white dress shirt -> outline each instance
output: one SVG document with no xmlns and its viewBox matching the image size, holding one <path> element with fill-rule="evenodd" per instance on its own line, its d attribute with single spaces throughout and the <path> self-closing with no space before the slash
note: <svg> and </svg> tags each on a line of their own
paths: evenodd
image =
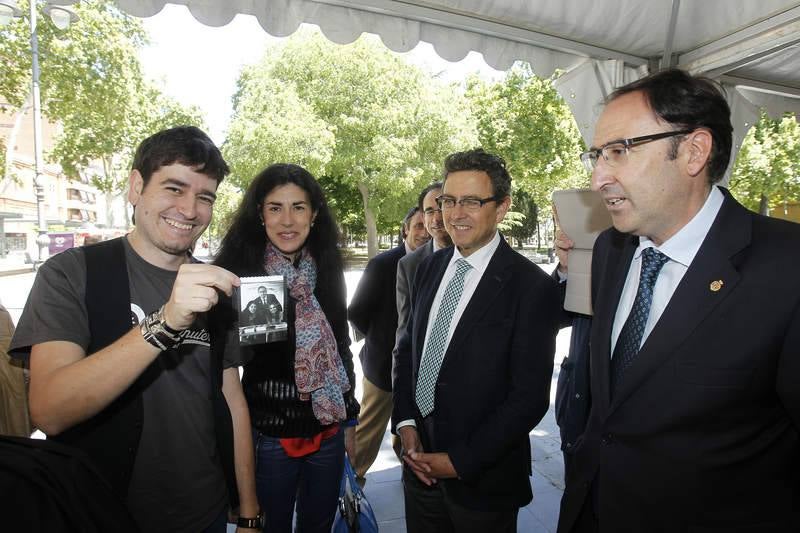
<svg viewBox="0 0 800 533">
<path fill-rule="evenodd" d="M 641 269 L 641 257 L 644 249 L 652 247 L 669 256 L 669 261 L 663 265 L 654 287 L 651 307 L 640 346 L 641 347 L 657 323 L 707 235 L 723 203 L 724 196 L 717 186 L 713 186 L 709 195 L 700 211 L 682 228 L 660 246 L 656 246 L 649 238 L 642 236 L 630 266 L 615 317 L 612 330 L 610 353 L 612 357 L 620 333 L 633 305 L 638 288 Z"/>
<path fill-rule="evenodd" d="M 446 287 L 455 274 L 457 261 L 463 258 L 473 267 L 466 273 L 462 293 L 450 323 L 444 350 L 446 354 L 451 339 L 463 313 L 476 289 L 489 263 L 500 243 L 500 236 L 497 231 L 493 238 L 485 245 L 471 254 L 467 257 L 462 256 L 457 247 L 454 247 L 453 255 L 442 278 L 430 308 L 422 354 L 424 354 L 428 343 L 432 327 L 439 309 Z M 403 420 L 396 425 L 398 429 L 404 426 L 411 425 L 416 426 L 414 420 Z M 421 358 L 420 367 L 424 364 Z"/>
</svg>

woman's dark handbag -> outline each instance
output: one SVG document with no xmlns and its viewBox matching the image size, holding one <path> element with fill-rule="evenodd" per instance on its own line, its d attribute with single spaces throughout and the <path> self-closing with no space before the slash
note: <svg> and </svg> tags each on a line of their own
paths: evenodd
<svg viewBox="0 0 800 533">
<path fill-rule="evenodd" d="M 344 466 L 340 488 L 339 504 L 332 528 L 332 533 L 378 533 L 379 528 L 374 513 L 361 488 L 356 482 L 355 473 L 348 457 L 345 456 Z"/>
</svg>

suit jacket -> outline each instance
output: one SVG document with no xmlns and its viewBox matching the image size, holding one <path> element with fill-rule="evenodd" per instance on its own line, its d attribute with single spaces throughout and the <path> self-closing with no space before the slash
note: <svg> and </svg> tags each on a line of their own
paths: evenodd
<svg viewBox="0 0 800 533">
<path fill-rule="evenodd" d="M 611 229 L 602 234 L 596 242 L 592 270 L 594 317 L 591 338 L 591 374 L 592 406 L 586 431 L 575 453 L 574 464 L 562 502 L 559 533 L 570 531 L 587 497 L 593 497 L 602 532 L 772 532 L 799 531 L 800 487 L 800 278 L 796 275 L 800 257 L 800 225 L 766 218 L 747 211 L 724 190 L 725 198 L 718 216 L 670 301 L 611 400 L 609 392 L 610 342 L 611 330 L 622 289 L 638 240 Z"/>
<path fill-rule="evenodd" d="M 513 250 L 502 239 L 454 331 L 443 360 L 435 391 L 435 409 L 431 415 L 436 434 L 436 448 L 432 449 L 426 440 L 421 418 L 415 399 L 416 382 L 432 303 L 454 249 L 450 247 L 437 252 L 423 261 L 416 272 L 410 315 L 406 330 L 400 337 L 395 365 L 393 427 L 402 420 L 415 419 L 427 451 L 447 452 L 460 478 L 440 481 L 455 502 L 470 509 L 499 510 L 521 507 L 532 500 L 530 484 L 531 462 L 529 433 L 547 412 L 560 305 L 558 289 L 554 281 L 537 266 Z"/>
<path fill-rule="evenodd" d="M 397 313 L 395 284 L 398 261 L 406 255 L 405 244 L 401 245 L 373 257 L 368 263 L 348 308 L 348 317 L 352 324 L 366 339 L 359 355 L 364 374 L 370 382 L 385 391 L 392 391 L 392 352 L 394 345 L 398 317 Z"/>
<path fill-rule="evenodd" d="M 410 308 L 412 287 L 417 268 L 422 261 L 433 253 L 433 239 L 430 239 L 427 243 L 401 259 L 398 264 L 396 279 L 396 299 L 398 319 L 397 330 L 397 337 L 404 330 L 407 322 Z"/>
</svg>

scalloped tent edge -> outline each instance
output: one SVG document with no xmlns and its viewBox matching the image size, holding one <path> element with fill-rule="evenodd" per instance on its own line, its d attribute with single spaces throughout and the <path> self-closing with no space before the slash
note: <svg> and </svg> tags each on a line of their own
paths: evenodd
<svg viewBox="0 0 800 533">
<path fill-rule="evenodd" d="M 604 97 L 616 87 L 639 78 L 663 65 L 673 65 L 719 80 L 726 91 L 733 114 L 735 149 L 739 148 L 749 128 L 757 121 L 761 108 L 774 117 L 789 112 L 800 115 L 800 2 L 783 0 L 762 0 L 738 5 L 734 11 L 724 0 L 710 0 L 681 4 L 681 0 L 655 4 L 646 0 L 563 0 L 559 2 L 534 2 L 530 0 L 402 0 L 173 0 L 169 3 L 185 5 L 198 21 L 209 26 L 224 26 L 238 14 L 253 15 L 268 34 L 281 37 L 293 34 L 302 23 L 316 24 L 330 41 L 341 44 L 353 43 L 363 32 L 377 34 L 389 49 L 405 53 L 422 41 L 431 43 L 440 57 L 453 62 L 463 59 L 471 51 L 480 52 L 488 65 L 505 71 L 517 61 L 528 61 L 536 74 L 546 77 L 558 69 L 565 72 L 554 83 L 572 111 L 584 140 L 589 146 Z M 120 9 L 136 17 L 150 17 L 160 12 L 166 0 L 115 0 Z M 52 4 L 70 5 L 78 0 L 49 0 Z"/>
</svg>

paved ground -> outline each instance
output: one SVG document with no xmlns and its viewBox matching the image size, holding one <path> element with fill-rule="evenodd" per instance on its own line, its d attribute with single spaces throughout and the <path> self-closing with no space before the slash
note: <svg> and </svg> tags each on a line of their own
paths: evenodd
<svg viewBox="0 0 800 533">
<path fill-rule="evenodd" d="M 560 499 L 563 491 L 563 463 L 552 401 L 554 395 L 559 366 L 568 349 L 569 339 L 569 329 L 561 331 L 558 338 L 556 360 L 551 389 L 551 406 L 541 423 L 531 432 L 530 436 L 533 452 L 533 475 L 531 479 L 534 495 L 533 501 L 520 512 L 517 531 L 529 533 L 555 533 Z M 400 467 L 391 447 L 390 436 L 388 430 L 379 455 L 367 477 L 365 492 L 379 520 L 381 533 L 405 533 L 405 527 L 402 488 L 400 480 Z M 34 278 L 34 273 L 12 274 L 2 275 L 5 270 L 14 270 L 14 264 L 6 268 L 0 263 L 0 298 L 16 323 L 24 305 Z M 362 270 L 354 270 L 346 273 L 349 299 L 362 275 Z M 360 397 L 361 368 L 356 359 L 357 393 Z M 362 343 L 356 343 L 351 346 L 353 354 L 357 355 Z M 543 265 L 544 270 L 551 270 L 553 265 Z M 234 533 L 235 529 L 231 526 L 228 531 Z"/>
</svg>

